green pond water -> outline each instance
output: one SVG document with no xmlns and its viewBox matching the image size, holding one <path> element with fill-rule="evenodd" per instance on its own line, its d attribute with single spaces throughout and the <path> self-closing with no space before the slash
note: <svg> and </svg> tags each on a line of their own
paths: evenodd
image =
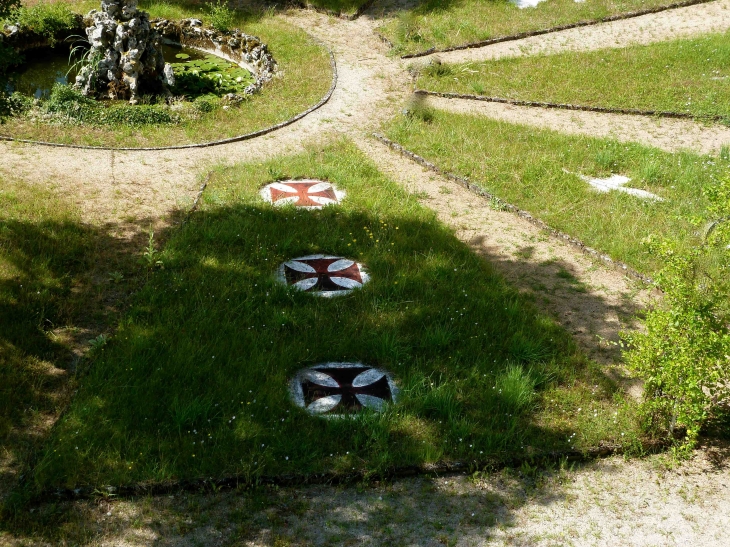
<svg viewBox="0 0 730 547">
<path fill-rule="evenodd" d="M 207 94 L 221 95 L 241 91 L 254 80 L 253 75 L 248 71 L 221 58 L 192 49 L 172 46 L 163 46 L 163 54 L 166 62 L 170 63 L 176 76 L 177 83 L 173 93 L 192 97 Z M 25 63 L 9 75 L 9 81 L 5 89 L 11 93 L 17 91 L 25 95 L 40 99 L 48 97 L 54 84 L 59 83 L 64 84 L 73 83 L 77 72 L 72 68 L 78 57 L 70 59 L 70 49 L 60 48 L 34 50 L 25 54 Z"/>
</svg>

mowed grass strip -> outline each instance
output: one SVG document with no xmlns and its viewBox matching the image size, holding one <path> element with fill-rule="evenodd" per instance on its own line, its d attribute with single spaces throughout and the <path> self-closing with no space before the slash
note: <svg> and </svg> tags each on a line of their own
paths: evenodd
<svg viewBox="0 0 730 547">
<path fill-rule="evenodd" d="M 555 132 L 491 120 L 483 117 L 416 108 L 413 116 L 401 116 L 390 124 L 385 133 L 388 137 L 446 170 L 466 177 L 507 202 L 528 211 L 553 227 L 580 239 L 586 244 L 647 274 L 652 274 L 661 265 L 641 242 L 651 235 L 665 236 L 676 241 L 680 248 L 694 245 L 698 240 L 696 234 L 705 219 L 705 189 L 715 184 L 730 166 L 727 160 L 688 153 L 671 154 L 637 144 L 579 136 L 568 136 Z M 615 173 L 632 178 L 626 187 L 646 190 L 664 198 L 662 202 L 648 201 L 617 191 L 599 193 L 577 175 L 606 178 Z"/>
<path fill-rule="evenodd" d="M 714 34 L 699 38 L 587 52 L 576 52 L 453 65 L 434 65 L 425 67 L 417 81 L 420 88 L 434 91 L 484 95 L 514 99 L 612 108 L 685 113 L 699 118 L 720 117 L 724 123 L 730 123 L 730 34 Z"/>
<path fill-rule="evenodd" d="M 155 124 L 134 126 L 122 124 L 101 127 L 89 124 L 52 124 L 23 117 L 8 118 L 0 129 L 0 134 L 16 138 L 92 146 L 147 147 L 171 146 L 215 141 L 247 134 L 289 119 L 318 103 L 328 91 L 333 80 L 329 53 L 303 31 L 296 29 L 273 16 L 269 15 L 248 22 L 242 29 L 246 32 L 260 37 L 268 46 L 278 64 L 279 76 L 264 85 L 262 91 L 239 105 L 226 110 L 219 108 L 209 113 L 200 113 L 198 119 L 188 120 L 176 125 L 163 125 Z"/>
<path fill-rule="evenodd" d="M 602 441 L 630 444 L 638 434 L 632 406 L 625 404 L 620 391 L 577 351 L 569 335 L 502 280 L 486 262 L 476 256 L 413 197 L 385 177 L 350 144 L 341 142 L 297 156 L 228 168 L 215 174 L 198 210 L 155 258 L 164 266 L 154 272 L 109 344 L 96 353 L 92 367 L 34 471 L 35 489 L 237 475 L 253 480 L 261 475 L 383 471 L 398 466 L 450 460 L 478 460 L 593 446 Z M 288 382 L 301 368 L 332 361 L 360 362 L 390 371 L 401 389 L 400 400 L 380 415 L 369 411 L 343 420 L 312 417 L 289 401 Z M 366 265 L 373 280 L 350 295 L 327 300 L 278 284 L 274 273 L 283 261 L 315 253 L 353 257 Z M 273 179 L 309 176 L 329 180 L 348 192 L 344 204 L 317 212 L 269 206 L 258 195 L 259 188 Z"/>
<path fill-rule="evenodd" d="M 673 4 L 672 0 L 587 0 L 579 4 L 572 0 L 551 0 L 543 2 L 532 8 L 521 9 L 508 0 L 423 0 L 413 9 L 399 12 L 398 16 L 378 30 L 394 44 L 394 51 L 401 55 L 419 52 L 433 47 L 440 49 L 530 31 L 545 29 L 587 20 L 595 20 L 609 16 Z"/>
</svg>

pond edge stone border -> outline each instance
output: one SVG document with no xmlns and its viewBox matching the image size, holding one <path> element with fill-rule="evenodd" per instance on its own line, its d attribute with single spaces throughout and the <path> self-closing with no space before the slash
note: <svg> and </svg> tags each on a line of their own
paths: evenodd
<svg viewBox="0 0 730 547">
<path fill-rule="evenodd" d="M 466 178 L 443 170 L 434 164 L 381 134 L 373 132 L 373 137 L 393 150 L 408 158 L 430 171 L 435 173 L 464 187 L 471 192 L 495 203 L 500 210 L 511 212 L 546 232 L 553 237 L 572 246 L 591 258 L 599 260 L 607 266 L 617 270 L 632 278 L 640 281 L 648 285 L 656 285 L 652 278 L 641 273 L 624 263 L 613 259 L 609 256 L 589 247 L 579 239 L 553 228 L 543 221 L 524 210 L 503 200 L 497 196 L 483 189 Z"/>
</svg>

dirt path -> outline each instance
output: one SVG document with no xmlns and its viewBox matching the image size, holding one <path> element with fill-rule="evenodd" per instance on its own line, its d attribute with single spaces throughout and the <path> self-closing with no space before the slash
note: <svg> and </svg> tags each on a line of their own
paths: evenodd
<svg viewBox="0 0 730 547">
<path fill-rule="evenodd" d="M 672 152 L 687 150 L 702 154 L 718 154 L 724 145 L 730 144 L 730 128 L 718 125 L 710 125 L 684 120 L 617 114 L 613 114 L 528 107 L 463 99 L 452 99 L 430 96 L 425 101 L 433 107 L 451 112 L 485 116 L 497 120 L 540 128 L 556 130 L 566 134 L 591 136 L 614 139 L 623 142 L 638 142 Z"/>
<path fill-rule="evenodd" d="M 174 547 L 215 546 L 248 547 L 340 546 L 503 547 L 611 547 L 615 546 L 654 547 L 679 546 L 726 547 L 730 513 L 730 470 L 726 447 L 713 447 L 696 453 L 694 460 L 672 471 L 664 467 L 660 457 L 627 461 L 614 457 L 568 470 L 538 473 L 505 471 L 471 477 L 458 476 L 406 479 L 389 484 L 344 488 L 323 486 L 220 493 L 212 495 L 182 494 L 126 501 L 100 500 L 73 504 L 73 518 L 63 526 L 69 544 L 76 544 L 76 538 L 89 538 L 82 544 L 97 547 Z M 35 547 L 47 545 L 37 540 Z"/>
<path fill-rule="evenodd" d="M 583 350 L 593 358 L 607 365 L 615 364 L 621 358 L 615 347 L 605 341 L 618 341 L 618 331 L 633 326 L 632 317 L 652 299 L 646 286 L 595 263 L 573 247 L 554 238 L 512 213 L 495 210 L 489 202 L 464 188 L 409 161 L 379 142 L 359 138 L 356 143 L 370 158 L 377 158 L 381 170 L 419 197 L 422 203 L 436 212 L 440 220 L 454 229 L 458 237 L 497 268 L 511 283 L 522 291 L 534 296 L 539 307 L 548 311 L 572 334 Z"/>
<path fill-rule="evenodd" d="M 598 49 L 650 43 L 667 40 L 686 38 L 713 32 L 723 32 L 730 28 L 730 0 L 716 0 L 718 1 L 593 26 L 582 27 L 479 48 L 434 54 L 445 62 L 453 63 L 481 61 L 509 57 L 559 53 L 565 51 L 589 51 Z"/>
</svg>

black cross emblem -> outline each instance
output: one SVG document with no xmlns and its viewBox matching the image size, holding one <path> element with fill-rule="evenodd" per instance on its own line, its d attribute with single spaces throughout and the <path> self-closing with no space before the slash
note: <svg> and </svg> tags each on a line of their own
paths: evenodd
<svg viewBox="0 0 730 547">
<path fill-rule="evenodd" d="M 297 381 L 301 390 L 301 404 L 313 414 L 328 415 L 334 415 L 358 412 L 366 407 L 378 410 L 387 402 L 393 402 L 393 393 L 390 380 L 385 373 L 374 368 L 363 365 L 342 364 L 342 366 L 330 365 L 313 367 L 304 371 L 298 376 Z"/>
</svg>

